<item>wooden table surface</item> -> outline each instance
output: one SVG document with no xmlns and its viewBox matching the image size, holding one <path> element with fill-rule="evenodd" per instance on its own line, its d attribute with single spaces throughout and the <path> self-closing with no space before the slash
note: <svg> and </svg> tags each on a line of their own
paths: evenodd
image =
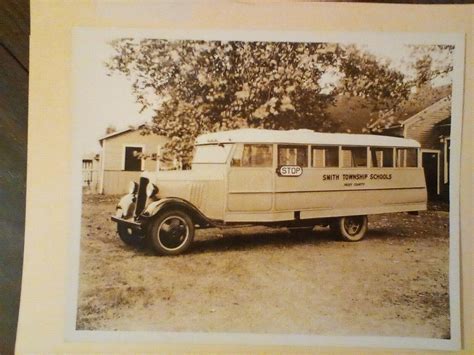
<svg viewBox="0 0 474 355">
<path fill-rule="evenodd" d="M 27 133 L 28 91 L 28 52 L 30 25 L 29 20 L 29 0 L 0 0 L 0 354 L 13 354 L 18 315 L 23 255 L 25 208 L 26 165 Z"/>
</svg>

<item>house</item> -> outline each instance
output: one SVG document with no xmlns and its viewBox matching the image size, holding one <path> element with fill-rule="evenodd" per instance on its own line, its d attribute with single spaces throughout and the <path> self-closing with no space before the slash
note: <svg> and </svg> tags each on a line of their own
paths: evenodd
<svg viewBox="0 0 474 355">
<path fill-rule="evenodd" d="M 99 185 L 100 161 L 100 154 L 90 153 L 86 154 L 82 157 L 82 185 L 84 190 L 88 192 L 97 192 Z"/>
<path fill-rule="evenodd" d="M 451 96 L 446 96 L 416 114 L 405 120 L 398 122 L 396 121 L 390 126 L 383 128 L 383 134 L 398 136 L 417 140 L 421 145 L 421 161 L 424 168 L 428 194 L 430 199 L 440 199 L 449 200 L 449 165 L 450 143 L 451 109 Z"/>
<path fill-rule="evenodd" d="M 98 192 L 105 194 L 122 194 L 127 193 L 130 181 L 138 181 L 142 171 L 150 171 L 161 170 L 164 168 L 170 168 L 169 164 L 163 165 L 159 158 L 163 148 L 169 139 L 165 137 L 153 134 L 143 135 L 139 129 L 128 128 L 124 130 L 111 133 L 99 139 L 102 150 Z"/>
</svg>

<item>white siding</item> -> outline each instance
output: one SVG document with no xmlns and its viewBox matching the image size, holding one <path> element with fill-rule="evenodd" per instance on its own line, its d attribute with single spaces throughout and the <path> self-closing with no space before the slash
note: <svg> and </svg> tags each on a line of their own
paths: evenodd
<svg viewBox="0 0 474 355">
<path fill-rule="evenodd" d="M 102 192 L 106 194 L 122 194 L 127 192 L 130 180 L 138 181 L 141 172 L 137 171 L 124 171 L 125 146 L 138 146 L 143 147 L 143 153 L 148 154 L 158 153 L 158 147 L 164 146 L 168 140 L 166 137 L 153 134 L 147 135 L 142 135 L 139 130 L 134 130 L 112 136 L 103 140 L 102 144 L 103 148 L 102 157 L 104 157 L 103 166 L 103 177 Z M 157 167 L 157 161 L 150 158 L 144 160 L 143 169 L 146 171 L 155 171 Z"/>
</svg>

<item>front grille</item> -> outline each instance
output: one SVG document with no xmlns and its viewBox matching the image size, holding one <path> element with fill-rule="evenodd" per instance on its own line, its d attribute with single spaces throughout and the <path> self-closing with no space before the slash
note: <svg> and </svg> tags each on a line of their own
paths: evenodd
<svg viewBox="0 0 474 355">
<path fill-rule="evenodd" d="M 146 192 L 146 188 L 149 181 L 149 179 L 144 177 L 141 177 L 139 183 L 135 212 L 135 217 L 138 217 L 143 211 L 145 207 L 147 199 Z"/>
</svg>

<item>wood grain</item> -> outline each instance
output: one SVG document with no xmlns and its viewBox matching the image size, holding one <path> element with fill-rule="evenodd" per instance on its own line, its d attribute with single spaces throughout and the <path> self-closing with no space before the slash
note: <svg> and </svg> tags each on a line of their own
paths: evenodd
<svg viewBox="0 0 474 355">
<path fill-rule="evenodd" d="M 29 24 L 29 2 L 25 0 L 18 1 L 10 0 L 0 0 L 0 354 L 13 354 L 15 341 L 19 304 L 23 255 L 25 203 L 26 177 L 27 119 L 28 105 L 28 64 Z"/>
</svg>

